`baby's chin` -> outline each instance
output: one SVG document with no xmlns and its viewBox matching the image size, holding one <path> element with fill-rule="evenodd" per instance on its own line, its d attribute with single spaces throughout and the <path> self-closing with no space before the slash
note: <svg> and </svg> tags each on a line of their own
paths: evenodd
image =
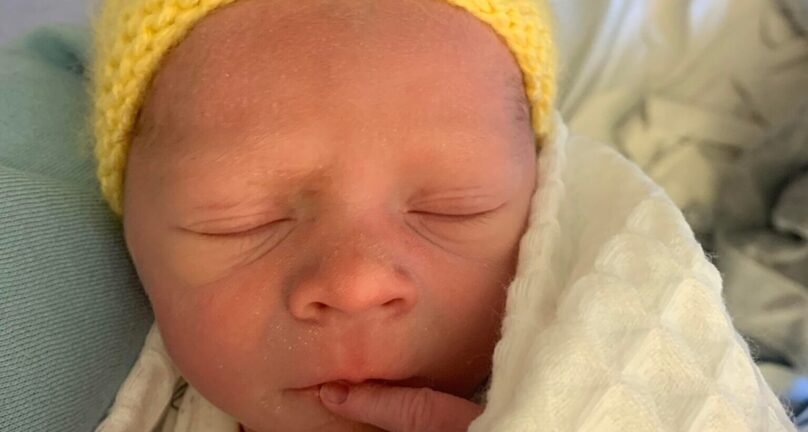
<svg viewBox="0 0 808 432">
<path fill-rule="evenodd" d="M 275 407 L 268 410 L 269 415 L 261 420 L 264 424 L 271 425 L 264 429 L 259 428 L 251 429 L 245 426 L 246 432 L 274 432 L 278 431 L 289 432 L 386 432 L 382 429 L 371 425 L 346 419 L 333 413 L 322 404 L 319 395 L 320 385 L 297 389 L 284 389 L 278 396 L 278 403 L 264 405 Z M 454 396 L 463 397 L 459 395 Z"/>
<path fill-rule="evenodd" d="M 249 422 L 241 422 L 246 432 L 385 432 L 383 429 L 346 419 L 331 412 L 321 402 L 319 396 L 319 387 L 302 389 L 291 389 L 283 390 L 276 404 L 269 403 L 265 404 L 267 415 L 259 418 L 260 423 L 251 429 Z M 267 428 L 262 428 L 265 424 Z"/>
</svg>

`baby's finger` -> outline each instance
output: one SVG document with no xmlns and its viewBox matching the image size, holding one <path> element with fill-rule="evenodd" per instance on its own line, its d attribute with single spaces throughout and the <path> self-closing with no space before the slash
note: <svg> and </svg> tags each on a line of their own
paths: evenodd
<svg viewBox="0 0 808 432">
<path fill-rule="evenodd" d="M 426 388 L 415 388 L 388 386 L 377 383 L 367 383 L 348 387 L 332 383 L 321 386 L 320 397 L 327 408 L 338 415 L 363 423 L 371 424 L 390 432 L 457 432 L 466 431 L 470 423 L 483 412 L 483 407 L 465 399 Z M 338 386 L 348 390 L 342 403 L 333 402 L 329 398 L 339 391 Z"/>
</svg>

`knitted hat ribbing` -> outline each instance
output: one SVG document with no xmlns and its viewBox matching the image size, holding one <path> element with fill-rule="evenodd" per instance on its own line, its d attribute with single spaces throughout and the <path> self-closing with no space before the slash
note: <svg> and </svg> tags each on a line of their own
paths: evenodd
<svg viewBox="0 0 808 432">
<path fill-rule="evenodd" d="M 95 156 L 98 162 L 97 174 L 103 195 L 115 214 L 121 216 L 123 212 L 123 185 L 131 132 L 149 82 L 159 66 L 160 60 L 171 47 L 177 44 L 196 22 L 218 7 L 231 3 L 236 0 L 105 0 L 94 23 L 95 40 L 94 45 L 95 54 L 92 75 L 92 89 L 94 108 L 92 118 L 95 136 Z M 525 89 L 531 108 L 532 126 L 536 134 L 538 146 L 550 134 L 552 125 L 552 112 L 556 88 L 556 56 L 550 11 L 547 0 L 444 0 L 451 4 L 464 9 L 491 27 L 503 38 L 522 70 Z"/>
</svg>

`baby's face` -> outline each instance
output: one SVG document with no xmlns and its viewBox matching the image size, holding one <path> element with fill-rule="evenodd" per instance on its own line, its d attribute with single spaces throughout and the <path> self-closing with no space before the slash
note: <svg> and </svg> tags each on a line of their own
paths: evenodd
<svg viewBox="0 0 808 432">
<path fill-rule="evenodd" d="M 441 1 L 241 1 L 210 14 L 167 56 L 148 93 L 133 140 L 126 174 L 124 227 L 127 245 L 151 302 L 169 354 L 185 378 L 209 400 L 255 431 L 342 431 L 377 430 L 336 417 L 319 402 L 316 385 L 327 381 L 383 379 L 469 397 L 488 375 L 504 309 L 506 289 L 513 276 L 535 182 L 535 145 L 517 63 L 494 31 L 468 13 Z"/>
</svg>

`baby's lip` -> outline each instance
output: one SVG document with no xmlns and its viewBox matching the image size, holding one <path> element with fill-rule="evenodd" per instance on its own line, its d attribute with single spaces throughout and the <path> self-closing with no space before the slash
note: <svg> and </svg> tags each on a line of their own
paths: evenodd
<svg viewBox="0 0 808 432">
<path fill-rule="evenodd" d="M 325 380 L 312 385 L 294 389 L 297 390 L 306 390 L 317 389 L 322 385 L 329 382 L 341 382 L 351 384 L 369 383 L 382 384 L 390 386 L 410 387 L 413 388 L 428 387 L 432 382 L 427 378 L 416 376 L 400 380 L 376 379 L 377 378 L 359 379 L 360 380 L 353 379 L 337 378 Z"/>
</svg>

